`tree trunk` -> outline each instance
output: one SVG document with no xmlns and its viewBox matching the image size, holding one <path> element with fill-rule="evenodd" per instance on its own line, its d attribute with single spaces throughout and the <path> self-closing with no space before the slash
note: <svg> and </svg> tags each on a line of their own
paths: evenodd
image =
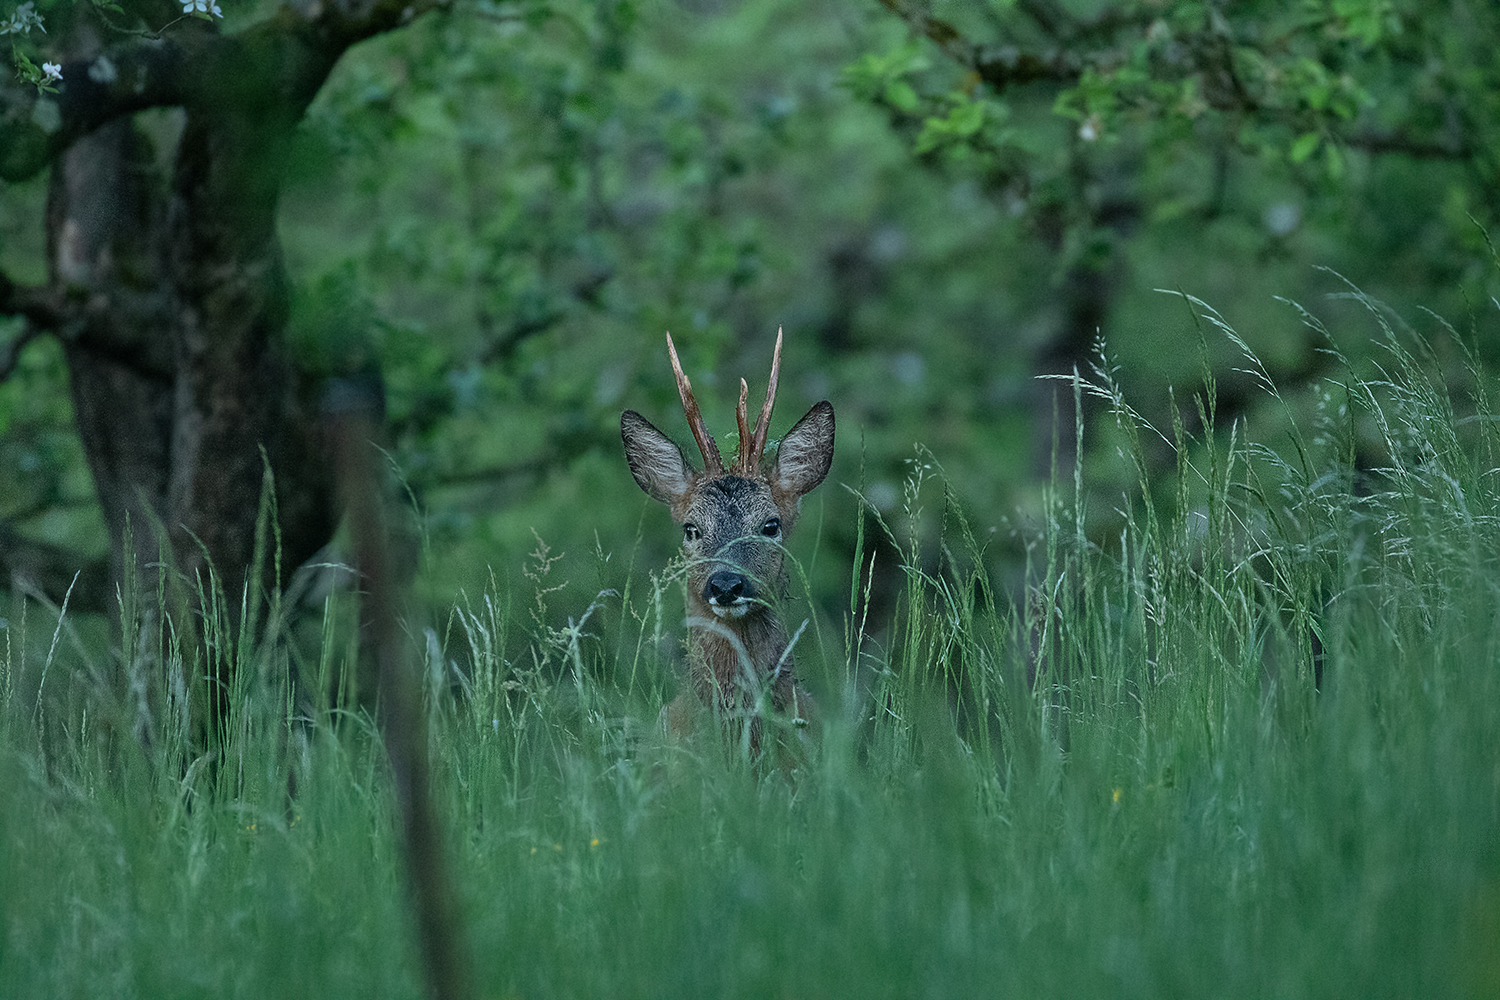
<svg viewBox="0 0 1500 1000">
<path fill-rule="evenodd" d="M 76 143 L 59 161 L 49 199 L 48 226 L 53 280 L 71 301 L 86 303 L 84 313 L 64 335 L 76 419 L 114 548 L 116 578 L 157 561 L 164 530 L 172 558 L 189 583 L 210 564 L 235 604 L 247 579 L 265 467 L 262 449 L 276 480 L 275 500 L 281 523 L 283 577 L 331 535 L 331 485 L 319 447 L 318 413 L 304 377 L 280 342 L 287 315 L 287 285 L 274 232 L 274 198 L 263 200 L 252 218 L 223 219 L 197 179 L 213 169 L 181 169 L 169 203 L 147 141 L 121 118 Z M 178 160 L 201 163 L 208 158 L 201 135 L 189 128 Z M 134 551 L 124 551 L 127 523 L 135 540 Z"/>
<path fill-rule="evenodd" d="M 167 522 L 166 495 L 173 373 L 171 346 L 172 295 L 166 278 L 163 253 L 164 193 L 150 144 L 122 117 L 79 141 L 58 160 L 52 175 L 47 218 L 51 285 L 87 307 L 63 335 L 75 420 L 110 536 L 112 577 L 118 585 L 129 571 L 140 573 L 160 558 L 152 527 Z M 127 551 L 127 532 L 134 540 Z"/>
<path fill-rule="evenodd" d="M 171 278 L 175 294 L 175 374 L 166 497 L 167 524 L 178 567 L 191 582 L 211 566 L 235 606 L 248 579 L 266 467 L 273 474 L 283 577 L 329 540 L 333 526 L 332 484 L 323 452 L 315 388 L 287 352 L 282 336 L 288 318 L 289 290 L 274 222 L 280 163 L 264 151 L 285 145 L 296 120 L 268 122 L 261 130 L 241 120 L 211 122 L 190 111 L 178 151 L 170 213 Z M 285 583 L 268 575 L 260 583 Z"/>
<path fill-rule="evenodd" d="M 177 633 L 191 645 L 197 627 L 187 605 L 221 587 L 232 631 L 245 595 L 253 604 L 329 540 L 337 518 L 317 386 L 286 349 L 289 291 L 275 224 L 286 151 L 305 110 L 344 51 L 358 40 L 397 27 L 443 0 L 367 0 L 285 7 L 234 35 L 221 34 L 216 23 L 180 18 L 175 4 L 157 0 L 139 12 L 147 25 L 169 23 L 170 30 L 126 34 L 96 26 L 88 8 L 70 8 L 77 17 L 57 23 L 67 52 L 57 93 L 42 116 L 36 92 L 0 83 L 0 178 L 21 179 L 53 166 L 47 216 L 50 281 L 43 287 L 18 287 L 0 273 L 0 313 L 24 316 L 29 326 L 19 343 L 43 330 L 64 343 L 77 426 L 111 539 L 113 577 L 122 590 L 137 581 L 154 583 L 157 563 L 167 562 L 177 582 Z M 152 107 L 182 108 L 183 126 L 171 170 L 133 122 L 135 112 Z M 194 667 L 197 678 L 210 673 L 209 725 L 221 721 L 231 687 L 228 652 L 220 642 L 214 660 Z M 280 535 L 257 536 L 267 472 L 275 482 L 270 515 Z M 53 552 L 35 544 L 21 554 L 34 563 Z M 20 559 L 0 547 L 0 569 L 20 565 Z M 33 579 L 65 578 L 32 569 Z M 11 363 L 0 358 L 0 379 Z"/>
<path fill-rule="evenodd" d="M 330 538 L 334 524 L 329 462 L 320 452 L 318 412 L 305 378 L 281 344 L 288 311 L 287 283 L 275 234 L 275 197 L 264 182 L 225 192 L 248 174 L 273 172 L 274 166 L 215 151 L 223 137 L 190 114 L 178 150 L 174 188 L 168 192 L 149 141 L 123 116 L 80 140 L 58 159 L 49 195 L 48 232 L 52 284 L 71 302 L 83 303 L 70 330 L 62 330 L 76 421 L 110 535 L 113 577 L 121 588 L 154 580 L 158 561 L 168 559 L 190 600 L 217 582 L 233 620 L 244 592 L 275 586 Z M 261 578 L 252 580 L 265 469 L 270 468 L 281 551 L 265 550 Z M 222 720 L 232 680 L 221 663 L 211 665 L 210 725 Z"/>
</svg>

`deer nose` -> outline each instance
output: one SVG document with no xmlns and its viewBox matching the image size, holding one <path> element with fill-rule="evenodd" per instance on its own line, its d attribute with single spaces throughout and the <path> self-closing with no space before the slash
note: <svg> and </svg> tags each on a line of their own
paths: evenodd
<svg viewBox="0 0 1500 1000">
<path fill-rule="evenodd" d="M 735 605 L 754 597 L 754 588 L 750 580 L 741 573 L 725 570 L 721 570 L 712 574 L 707 581 L 704 592 L 704 598 L 710 605 L 723 606 Z"/>
</svg>

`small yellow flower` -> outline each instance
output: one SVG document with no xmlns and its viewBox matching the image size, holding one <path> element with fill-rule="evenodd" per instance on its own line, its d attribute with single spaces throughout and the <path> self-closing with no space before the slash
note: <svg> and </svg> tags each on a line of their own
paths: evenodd
<svg viewBox="0 0 1500 1000">
<path fill-rule="evenodd" d="M 1112 800 L 1114 804 L 1118 804 L 1121 798 L 1122 792 L 1122 788 L 1114 788 L 1112 795 Z"/>
<path fill-rule="evenodd" d="M 596 837 L 591 840 L 590 845 L 591 848 L 596 848 L 599 846 L 600 842 L 599 838 Z"/>
<path fill-rule="evenodd" d="M 553 846 L 554 851 L 558 852 L 562 852 L 563 846 L 559 843 L 555 843 Z"/>
</svg>

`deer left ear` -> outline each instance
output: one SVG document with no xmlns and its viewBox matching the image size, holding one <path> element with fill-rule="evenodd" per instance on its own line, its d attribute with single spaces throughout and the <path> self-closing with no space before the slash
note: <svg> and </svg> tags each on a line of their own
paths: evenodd
<svg viewBox="0 0 1500 1000">
<path fill-rule="evenodd" d="M 781 441 L 772 475 L 772 482 L 778 489 L 796 497 L 801 497 L 819 485 L 827 475 L 833 458 L 835 427 L 833 408 L 829 402 L 823 401 L 814 405 Z"/>
<path fill-rule="evenodd" d="M 633 410 L 627 410 L 621 416 L 621 430 L 626 454 L 632 475 L 642 490 L 655 499 L 672 507 L 691 489 L 693 475 L 679 447 L 645 418 Z"/>
</svg>

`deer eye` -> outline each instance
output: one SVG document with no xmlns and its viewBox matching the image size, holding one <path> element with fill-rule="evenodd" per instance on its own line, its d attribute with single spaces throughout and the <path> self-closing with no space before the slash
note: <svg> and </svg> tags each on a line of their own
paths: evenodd
<svg viewBox="0 0 1500 1000">
<path fill-rule="evenodd" d="M 773 537 L 779 534 L 781 530 L 781 523 L 779 518 L 773 517 L 764 522 L 761 530 L 763 535 Z"/>
<path fill-rule="evenodd" d="M 701 536 L 701 532 L 697 525 L 691 522 L 683 523 L 684 542 L 687 543 L 698 540 Z"/>
</svg>

